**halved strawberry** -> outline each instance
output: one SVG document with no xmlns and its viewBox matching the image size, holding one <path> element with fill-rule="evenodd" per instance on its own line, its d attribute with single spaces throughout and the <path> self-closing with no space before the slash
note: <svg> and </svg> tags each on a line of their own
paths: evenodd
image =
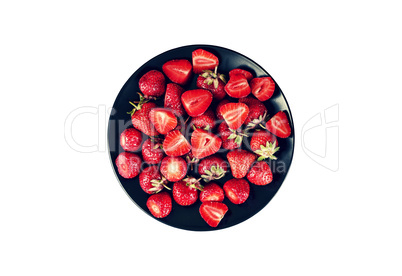
<svg viewBox="0 0 402 276">
<path fill-rule="evenodd" d="M 251 81 L 253 78 L 253 74 L 248 71 L 238 68 L 234 69 L 229 72 L 229 77 L 231 77 L 236 74 L 241 74 L 245 76 L 247 80 L 247 81 Z"/>
<path fill-rule="evenodd" d="M 281 111 L 280 111 L 274 115 L 266 124 L 266 126 L 267 130 L 278 137 L 282 138 L 286 138 L 290 136 L 291 132 L 291 130 L 287 116 L 285 112 Z"/>
<path fill-rule="evenodd" d="M 188 114 L 189 116 L 194 117 L 201 115 L 207 110 L 211 103 L 213 98 L 212 94 L 208 90 L 202 89 L 197 89 L 193 90 L 189 90 L 185 92 L 181 95 L 181 99 L 183 106 Z"/>
<path fill-rule="evenodd" d="M 177 126 L 177 119 L 173 112 L 171 110 L 163 108 L 155 108 L 150 111 L 149 116 L 150 120 L 160 134 L 166 134 Z"/>
<path fill-rule="evenodd" d="M 224 203 L 218 202 L 205 202 L 201 204 L 199 211 L 201 216 L 206 222 L 209 226 L 213 227 L 217 227 L 220 222 L 228 210 L 228 208 Z"/>
<path fill-rule="evenodd" d="M 234 98 L 241 98 L 245 97 L 249 95 L 251 91 L 251 89 L 248 82 L 246 77 L 242 74 L 233 74 L 230 78 L 228 82 L 225 86 L 225 90 L 228 95 Z"/>
<path fill-rule="evenodd" d="M 201 49 L 198 49 L 192 52 L 192 56 L 193 70 L 195 74 L 200 74 L 204 70 L 212 70 L 217 66 L 219 65 L 219 61 L 217 57 L 213 54 L 205 50 Z"/>
<path fill-rule="evenodd" d="M 259 77 L 261 78 L 256 78 L 252 79 L 250 83 L 251 89 L 252 94 L 258 99 L 261 101 L 265 101 L 269 99 L 273 95 L 275 88 L 275 84 L 271 77 Z"/>
<path fill-rule="evenodd" d="M 249 109 L 247 105 L 243 103 L 227 103 L 220 108 L 220 111 L 229 128 L 235 130 L 241 127 L 241 126 L 246 119 L 248 115 L 249 111 Z"/>
<path fill-rule="evenodd" d="M 192 152 L 194 156 L 195 157 L 199 159 L 200 159 L 213 154 L 217 152 L 220 148 L 222 144 L 222 140 L 218 137 L 213 134 L 212 133 L 202 129 L 195 129 L 191 137 Z"/>
<path fill-rule="evenodd" d="M 165 152 L 168 156 L 181 156 L 187 153 L 191 150 L 191 145 L 179 130 L 173 130 L 167 134 L 163 143 L 163 148 Z"/>
<path fill-rule="evenodd" d="M 165 74 L 172 82 L 177 83 L 181 85 L 185 85 L 188 81 L 191 75 L 192 71 L 192 66 L 190 62 L 188 60 L 184 59 L 180 59 L 176 60 L 171 60 L 163 64 L 162 69 Z"/>
</svg>

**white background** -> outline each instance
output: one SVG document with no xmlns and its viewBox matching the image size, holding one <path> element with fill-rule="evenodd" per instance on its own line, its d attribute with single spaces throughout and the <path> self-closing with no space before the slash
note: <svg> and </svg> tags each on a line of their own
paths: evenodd
<svg viewBox="0 0 402 276">
<path fill-rule="evenodd" d="M 401 275 L 402 239 L 401 215 L 400 108 L 402 49 L 400 26 L 402 22 L 397 1 L 196 1 L 141 1 L 39 1 L 3 1 L 0 5 L 1 50 L 0 55 L 1 134 L 0 247 L 0 275 L 158 275 L 167 271 L 179 275 L 333 275 Z M 72 126 L 72 136 L 81 145 L 98 145 L 98 151 L 91 153 L 76 152 L 65 140 L 65 122 L 71 112 L 81 107 L 109 109 L 121 87 L 136 69 L 155 55 L 179 46 L 198 43 L 218 45 L 240 52 L 256 61 L 274 77 L 286 95 L 294 117 L 296 146 L 292 167 L 281 189 L 267 207 L 244 223 L 221 231 L 201 232 L 184 231 L 167 226 L 151 218 L 133 204 L 119 185 L 111 168 L 105 145 L 106 120 L 102 112 L 78 116 Z M 321 155 L 325 153 L 325 125 L 305 135 L 306 145 L 301 143 L 303 126 L 312 118 L 334 104 L 339 106 L 339 121 L 332 123 L 339 128 L 339 168 L 335 173 L 314 161 L 306 154 L 306 147 Z"/>
</svg>

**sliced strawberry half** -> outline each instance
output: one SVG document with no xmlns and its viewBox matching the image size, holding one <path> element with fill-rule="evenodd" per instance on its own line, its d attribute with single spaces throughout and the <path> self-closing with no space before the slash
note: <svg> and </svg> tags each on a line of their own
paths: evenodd
<svg viewBox="0 0 402 276">
<path fill-rule="evenodd" d="M 202 129 L 195 129 L 193 133 L 191 138 L 192 152 L 194 156 L 195 157 L 199 159 L 200 159 L 213 154 L 217 152 L 220 148 L 222 144 L 222 140 L 218 137 L 213 134 L 212 133 Z"/>
<path fill-rule="evenodd" d="M 149 116 L 152 123 L 160 134 L 166 134 L 177 126 L 177 119 L 173 112 L 171 110 L 163 108 L 155 108 L 150 111 Z"/>
<path fill-rule="evenodd" d="M 249 112 L 249 109 L 247 105 L 243 103 L 227 103 L 220 108 L 220 111 L 223 117 L 230 129 L 235 130 L 241 127 L 242 123 L 243 124 L 247 117 Z"/>
<path fill-rule="evenodd" d="M 181 85 L 185 85 L 188 81 L 191 75 L 192 71 L 192 66 L 190 62 L 188 60 L 184 59 L 179 59 L 177 60 L 171 60 L 163 64 L 162 69 L 166 76 L 173 82 Z"/>
<path fill-rule="evenodd" d="M 232 74 L 228 82 L 225 86 L 225 90 L 228 95 L 234 98 L 241 98 L 245 97 L 249 95 L 251 91 L 251 89 L 248 82 L 246 77 L 242 74 Z"/>
<path fill-rule="evenodd" d="M 213 227 L 217 227 L 220 222 L 228 210 L 228 208 L 224 203 L 218 202 L 205 202 L 201 204 L 199 211 L 201 216 L 206 222 L 209 226 Z"/>
<path fill-rule="evenodd" d="M 217 66 L 219 65 L 219 59 L 213 54 L 205 50 L 202 49 L 198 49 L 192 52 L 192 56 L 193 70 L 195 74 L 200 74 L 204 70 L 212 70 Z"/>
<path fill-rule="evenodd" d="M 179 130 L 175 130 L 173 131 L 172 131 L 167 134 L 163 143 L 163 148 L 165 152 L 168 156 L 179 156 L 183 155 L 187 153 L 191 150 L 191 145 Z"/>
<path fill-rule="evenodd" d="M 196 89 L 194 90 L 189 90 L 185 92 L 181 95 L 181 100 L 184 108 L 188 114 L 189 116 L 194 117 L 201 115 L 207 110 L 210 105 L 212 101 L 213 97 L 212 93 L 207 90 L 203 89 Z"/>
<path fill-rule="evenodd" d="M 252 94 L 258 99 L 261 101 L 265 101 L 272 97 L 273 94 L 275 89 L 275 84 L 271 77 L 259 77 L 261 78 L 256 78 L 252 79 L 250 83 L 251 89 Z"/>
<path fill-rule="evenodd" d="M 282 111 L 280 111 L 274 115 L 266 124 L 266 126 L 267 130 L 278 137 L 282 138 L 286 138 L 290 136 L 291 132 L 291 129 L 286 113 Z"/>
<path fill-rule="evenodd" d="M 247 81 L 251 81 L 253 78 L 253 74 L 248 71 L 238 68 L 234 69 L 229 72 L 229 76 L 230 78 L 235 75 L 237 74 L 241 74 L 245 76 L 247 80 Z"/>
</svg>

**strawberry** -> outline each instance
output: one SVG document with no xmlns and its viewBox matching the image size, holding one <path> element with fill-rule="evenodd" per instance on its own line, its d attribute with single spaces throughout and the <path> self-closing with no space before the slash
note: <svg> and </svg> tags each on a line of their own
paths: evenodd
<svg viewBox="0 0 402 276">
<path fill-rule="evenodd" d="M 203 202 L 211 201 L 222 202 L 224 199 L 224 192 L 222 188 L 217 184 L 213 182 L 210 182 L 204 186 L 203 190 L 200 194 L 200 201 Z"/>
<path fill-rule="evenodd" d="M 150 98 L 154 98 L 159 97 L 165 93 L 166 86 L 165 83 L 165 78 L 163 74 L 159 71 L 157 70 L 153 70 L 149 71 L 145 74 L 139 79 L 139 88 L 144 95 L 144 97 L 148 99 Z"/>
<path fill-rule="evenodd" d="M 268 164 L 264 161 L 259 161 L 255 163 L 254 163 L 247 175 L 247 179 L 252 183 L 258 185 L 266 185 L 272 182 L 273 176 L 270 168 Z"/>
<path fill-rule="evenodd" d="M 226 123 L 227 122 L 222 122 L 218 127 L 217 131 L 222 141 L 222 147 L 226 149 L 235 149 L 240 147 L 244 135 L 237 131 L 231 130 Z"/>
<path fill-rule="evenodd" d="M 183 158 L 179 157 L 174 157 L 168 156 L 164 158 L 163 159 L 161 163 L 160 170 L 162 174 L 168 181 L 175 182 L 180 180 L 184 178 L 187 172 L 187 164 L 185 160 Z"/>
<path fill-rule="evenodd" d="M 141 146 L 142 140 L 142 136 L 141 132 L 133 128 L 127 128 L 121 133 L 120 138 L 120 144 L 122 148 L 126 151 L 131 151 L 133 152 L 138 150 Z"/>
<path fill-rule="evenodd" d="M 259 161 L 269 158 L 274 160 L 278 159 L 274 155 L 279 149 L 277 140 L 275 136 L 268 132 L 263 130 L 256 130 L 253 134 L 250 144 L 251 150 L 255 152 L 255 153 L 259 155 L 258 160 Z"/>
<path fill-rule="evenodd" d="M 148 199 L 146 203 L 147 207 L 153 216 L 157 218 L 163 218 L 169 215 L 172 209 L 172 201 L 170 196 L 169 193 L 168 193 L 164 191 L 160 193 L 151 195 Z"/>
<path fill-rule="evenodd" d="M 271 77 L 259 77 L 261 78 L 256 78 L 252 79 L 250 83 L 251 89 L 252 94 L 258 99 L 261 101 L 265 101 L 272 97 L 273 94 L 275 89 L 275 84 Z"/>
<path fill-rule="evenodd" d="M 256 159 L 256 155 L 255 154 L 245 150 L 240 149 L 236 149 L 227 153 L 227 158 L 229 162 L 233 177 L 237 178 L 241 178 L 245 177 L 248 171 L 255 160 Z"/>
<path fill-rule="evenodd" d="M 244 179 L 231 179 L 226 182 L 223 186 L 223 190 L 225 191 L 225 194 L 233 204 L 241 204 L 245 202 L 249 196 L 250 192 L 250 186 L 248 182 Z"/>
<path fill-rule="evenodd" d="M 166 134 L 177 126 L 177 119 L 173 112 L 171 110 L 163 108 L 155 108 L 150 111 L 149 115 L 150 120 L 160 134 Z"/>
<path fill-rule="evenodd" d="M 224 120 L 223 115 L 222 117 L 221 107 L 226 104 L 231 102 L 227 99 L 223 99 L 225 100 L 220 101 L 217 106 L 216 109 L 216 116 L 218 120 Z"/>
<path fill-rule="evenodd" d="M 198 49 L 192 52 L 192 58 L 193 70 L 195 74 L 200 74 L 204 70 L 211 70 L 218 66 L 219 65 L 219 61 L 217 57 L 213 54 L 205 50 L 201 49 Z"/>
<path fill-rule="evenodd" d="M 149 138 L 143 143 L 142 148 L 142 155 L 145 162 L 149 164 L 159 164 L 162 160 L 164 156 L 164 152 L 162 149 L 162 143 L 161 139 Z"/>
<path fill-rule="evenodd" d="M 220 149 L 222 144 L 222 140 L 221 139 L 210 132 L 200 129 L 195 129 L 191 137 L 192 152 L 194 156 L 195 157 L 199 159 L 206 157 L 215 153 Z"/>
<path fill-rule="evenodd" d="M 248 82 L 252 80 L 253 78 L 253 74 L 248 71 L 238 68 L 234 69 L 229 72 L 229 78 L 237 74 L 241 74 L 242 75 L 246 78 Z"/>
<path fill-rule="evenodd" d="M 192 66 L 190 62 L 188 60 L 184 59 L 179 59 L 177 60 L 170 60 L 163 64 L 162 69 L 166 76 L 173 82 L 181 85 L 185 85 L 188 81 L 191 76 L 192 70 Z"/>
<path fill-rule="evenodd" d="M 228 210 L 228 208 L 224 203 L 218 202 L 206 202 L 202 203 L 199 209 L 200 214 L 201 216 L 206 222 L 209 226 L 213 227 L 217 227 L 220 222 Z"/>
<path fill-rule="evenodd" d="M 185 115 L 185 111 L 182 105 L 181 100 L 181 96 L 184 91 L 184 89 L 180 86 L 174 83 L 168 83 L 166 87 L 166 92 L 164 102 L 164 107 L 166 108 L 170 108 L 177 117 L 182 117 Z"/>
<path fill-rule="evenodd" d="M 211 155 L 201 160 L 198 166 L 198 172 L 204 180 L 204 181 L 208 182 L 212 180 L 220 179 L 220 178 L 224 177 L 228 169 L 227 170 L 228 165 L 227 162 L 217 155 Z"/>
<path fill-rule="evenodd" d="M 280 111 L 274 115 L 266 124 L 266 126 L 267 130 L 278 137 L 282 138 L 286 138 L 290 136 L 291 132 L 291 130 L 287 116 L 285 112 L 281 111 Z"/>
<path fill-rule="evenodd" d="M 251 129 L 255 128 L 259 124 L 263 123 L 267 115 L 267 109 L 263 103 L 256 99 L 249 96 L 249 97 L 239 99 L 239 102 L 243 103 L 247 105 L 249 109 L 249 113 L 244 123 L 247 127 L 247 128 Z"/>
<path fill-rule="evenodd" d="M 247 105 L 243 103 L 227 103 L 220 108 L 220 110 L 225 121 L 229 127 L 233 130 L 240 128 L 247 117 L 249 112 L 249 109 Z"/>
<path fill-rule="evenodd" d="M 160 192 L 164 187 L 170 190 L 170 188 L 166 186 L 167 182 L 167 180 L 163 177 L 159 171 L 159 168 L 156 166 L 152 166 L 145 168 L 139 175 L 139 182 L 141 187 L 146 193 L 151 194 Z"/>
<path fill-rule="evenodd" d="M 201 115 L 207 110 L 211 103 L 213 98 L 212 94 L 208 90 L 202 89 L 197 89 L 193 90 L 189 90 L 185 92 L 181 95 L 181 100 L 184 108 L 188 114 L 189 116 L 194 117 Z"/>
<path fill-rule="evenodd" d="M 155 136 L 159 134 L 151 123 L 149 119 L 149 114 L 151 110 L 152 109 L 157 107 L 156 103 L 151 102 L 147 102 L 141 94 L 140 97 L 140 101 L 135 103 L 131 102 L 129 103 L 134 106 L 133 110 L 129 113 L 131 116 L 131 120 L 134 127 L 135 128 L 149 136 Z"/>
<path fill-rule="evenodd" d="M 123 177 L 128 179 L 136 177 L 140 172 L 142 161 L 140 157 L 136 154 L 128 152 L 123 152 L 118 155 L 118 156 L 115 161 L 119 174 Z"/>
<path fill-rule="evenodd" d="M 214 112 L 209 108 L 203 114 L 196 117 L 192 117 L 191 122 L 190 120 L 190 125 L 195 126 L 193 127 L 200 128 L 206 130 L 211 130 L 215 127 L 216 123 L 216 120 Z"/>
<path fill-rule="evenodd" d="M 179 156 L 183 155 L 187 153 L 191 150 L 191 145 L 179 130 L 173 130 L 167 134 L 163 143 L 163 148 L 165 152 L 168 156 Z"/>
<path fill-rule="evenodd" d="M 247 96 L 250 94 L 251 90 L 246 77 L 242 74 L 233 74 L 229 79 L 228 83 L 226 84 L 224 89 L 228 95 L 234 98 L 242 98 Z"/>
<path fill-rule="evenodd" d="M 174 183 L 173 188 L 173 192 L 172 190 L 174 200 L 180 205 L 183 206 L 188 206 L 193 204 L 197 201 L 198 197 L 198 189 L 202 190 L 203 188 L 204 187 L 199 184 L 199 181 L 192 177 L 187 178 L 181 181 Z"/>
<path fill-rule="evenodd" d="M 215 72 L 214 72 L 210 70 L 205 70 L 202 74 L 198 76 L 196 84 L 198 88 L 201 88 L 209 90 L 213 95 L 213 99 L 217 101 L 219 101 L 223 99 L 226 95 L 226 93 L 224 89 L 226 82 L 225 77 L 223 74 L 217 73 L 217 67 L 215 67 Z"/>
<path fill-rule="evenodd" d="M 199 159 L 195 157 L 191 151 L 190 152 L 186 154 L 185 159 L 187 162 L 189 166 L 190 164 L 190 169 L 193 170 L 193 164 L 195 164 L 199 162 Z"/>
</svg>

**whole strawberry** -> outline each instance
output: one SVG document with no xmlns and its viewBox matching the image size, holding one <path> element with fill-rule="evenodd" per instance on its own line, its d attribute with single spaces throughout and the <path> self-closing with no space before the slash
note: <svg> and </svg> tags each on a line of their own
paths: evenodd
<svg viewBox="0 0 402 276">
<path fill-rule="evenodd" d="M 157 138 L 149 138 L 143 143 L 142 148 L 142 155 L 145 162 L 149 164 L 159 164 L 162 160 L 164 156 L 164 152 L 162 148 L 162 140 Z"/>
<path fill-rule="evenodd" d="M 185 91 L 182 87 L 177 84 L 173 83 L 168 83 L 166 87 L 166 92 L 164 102 L 164 107 L 166 108 L 170 108 L 178 118 L 185 116 L 185 111 L 182 105 L 181 100 L 181 96 L 184 91 Z"/>
<path fill-rule="evenodd" d="M 140 101 L 135 103 L 131 102 L 129 103 L 134 106 L 133 110 L 129 113 L 131 116 L 131 120 L 134 127 L 135 128 L 149 136 L 155 136 L 159 134 L 155 128 L 152 124 L 149 118 L 150 116 L 150 111 L 158 106 L 155 103 L 151 102 L 147 102 L 147 101 L 141 94 L 140 96 Z"/>
<path fill-rule="evenodd" d="M 158 167 L 156 166 L 151 166 L 146 168 L 140 173 L 139 178 L 139 182 L 141 187 L 146 193 L 151 194 L 157 193 L 161 191 L 164 187 L 170 190 L 170 188 L 166 186 L 168 182 L 167 181 L 161 174 Z"/>
<path fill-rule="evenodd" d="M 184 179 L 181 181 L 174 183 L 173 188 L 173 192 L 172 190 L 174 200 L 180 205 L 183 206 L 188 206 L 193 204 L 197 201 L 198 197 L 198 189 L 202 189 L 203 187 L 199 184 L 199 180 L 195 180 L 197 179 L 191 177 Z"/>
<path fill-rule="evenodd" d="M 236 149 L 227 153 L 227 158 L 229 162 L 233 177 L 237 178 L 241 178 L 245 177 L 251 166 L 255 160 L 257 156 L 253 153 L 245 150 L 240 149 Z"/>
<path fill-rule="evenodd" d="M 247 175 L 247 179 L 252 183 L 258 185 L 266 185 L 272 182 L 273 178 L 272 172 L 268 164 L 264 161 L 259 161 L 255 163 L 254 163 Z"/>
<path fill-rule="evenodd" d="M 204 180 L 206 182 L 207 182 L 218 179 L 224 177 L 228 169 L 228 165 L 227 162 L 217 155 L 211 155 L 201 160 L 198 166 L 198 172 Z"/>
<path fill-rule="evenodd" d="M 277 140 L 275 136 L 269 132 L 264 130 L 256 130 L 253 134 L 250 144 L 251 150 L 258 155 L 259 155 L 258 160 L 259 161 L 269 158 L 275 160 L 278 158 L 274 155 L 279 149 Z"/>
<path fill-rule="evenodd" d="M 245 202 L 248 198 L 250 193 L 250 188 L 249 184 L 246 180 L 242 179 L 231 179 L 226 182 L 223 186 L 223 190 L 225 191 L 225 194 L 233 204 L 241 204 Z"/>
<path fill-rule="evenodd" d="M 202 74 L 198 76 L 196 84 L 198 88 L 201 88 L 209 90 L 213 95 L 213 99 L 217 101 L 219 101 L 223 99 L 226 95 L 226 93 L 224 89 L 226 82 L 225 77 L 223 74 L 217 73 L 217 67 L 215 67 L 215 72 L 214 72 L 210 70 L 204 70 Z"/>
<path fill-rule="evenodd" d="M 129 179 L 136 177 L 140 172 L 141 166 L 142 161 L 140 157 L 136 154 L 128 152 L 123 152 L 118 155 L 118 156 L 115 161 L 115 163 L 118 169 L 119 174 L 123 177 Z"/>
<path fill-rule="evenodd" d="M 224 199 L 224 192 L 222 188 L 217 184 L 213 182 L 210 182 L 204 186 L 203 191 L 200 192 L 200 201 L 203 202 L 213 201 L 218 202 L 222 202 Z"/>
<path fill-rule="evenodd" d="M 142 76 L 139 81 L 139 87 L 145 98 L 154 98 L 159 97 L 165 93 L 166 86 L 165 83 L 165 78 L 163 74 L 159 71 L 157 70 L 151 70 Z"/>
<path fill-rule="evenodd" d="M 234 131 L 229 128 L 226 122 L 222 122 L 218 127 L 217 131 L 222 141 L 222 147 L 229 150 L 239 148 L 242 142 L 242 141 L 244 135 L 240 132 L 238 131 Z"/>
<path fill-rule="evenodd" d="M 153 216 L 157 218 L 163 218 L 169 215 L 172 209 L 172 201 L 170 196 L 168 192 L 163 191 L 163 192 L 156 194 L 151 195 L 148 199 L 146 203 L 147 207 Z"/>
<path fill-rule="evenodd" d="M 193 127 L 200 128 L 206 130 L 213 130 L 216 125 L 216 120 L 214 112 L 210 109 L 209 109 L 201 115 L 196 117 L 192 117 L 191 122 L 190 120 L 190 125 L 195 126 Z"/>
<path fill-rule="evenodd" d="M 186 161 L 182 158 L 180 157 L 176 157 L 168 156 L 164 158 L 163 159 L 161 163 L 160 170 L 163 176 L 169 181 L 174 182 L 178 181 L 182 179 L 186 176 L 187 170 L 187 165 Z"/>
<path fill-rule="evenodd" d="M 130 151 L 134 152 L 140 149 L 142 141 L 142 133 L 137 130 L 133 128 L 128 128 L 123 131 L 120 136 L 120 144 L 122 148 L 126 151 Z"/>
<path fill-rule="evenodd" d="M 247 117 L 245 121 L 244 120 L 244 125 L 246 125 L 248 129 L 252 129 L 256 127 L 260 124 L 263 123 L 267 115 L 267 109 L 264 104 L 260 101 L 256 99 L 249 96 L 248 97 L 239 99 L 239 102 L 246 104 L 249 108 L 249 112 Z"/>
</svg>

